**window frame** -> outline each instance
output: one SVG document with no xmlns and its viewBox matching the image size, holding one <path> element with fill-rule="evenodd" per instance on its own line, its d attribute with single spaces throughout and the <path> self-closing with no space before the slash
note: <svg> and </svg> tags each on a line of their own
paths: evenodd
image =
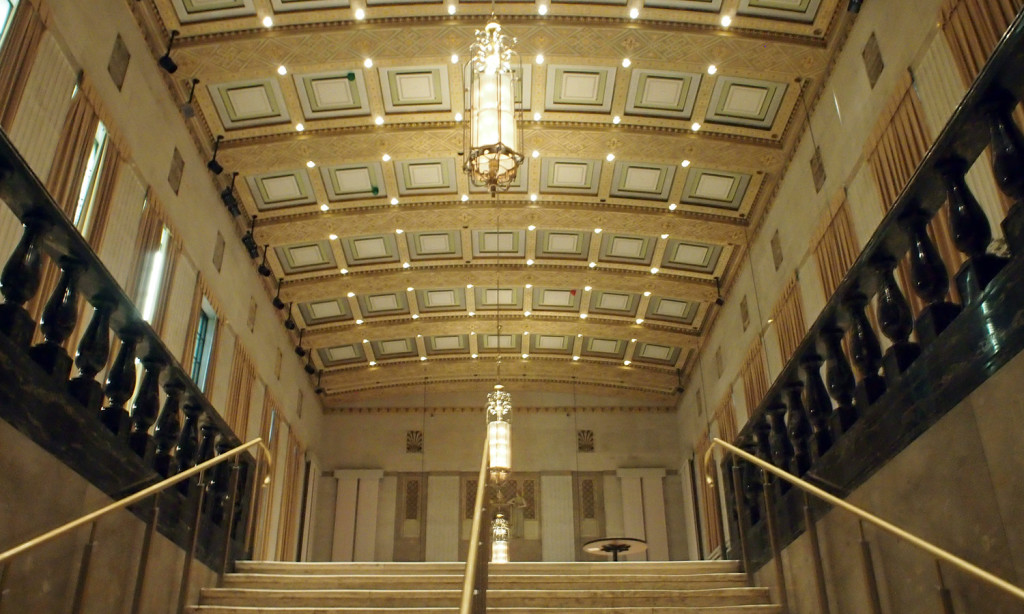
<svg viewBox="0 0 1024 614">
<path fill-rule="evenodd" d="M 96 211 L 96 199 L 100 181 L 109 150 L 109 132 L 103 122 L 99 120 L 94 136 L 84 171 L 75 210 L 72 217 L 72 222 L 83 236 L 87 236 L 94 219 L 94 215 Z"/>
</svg>

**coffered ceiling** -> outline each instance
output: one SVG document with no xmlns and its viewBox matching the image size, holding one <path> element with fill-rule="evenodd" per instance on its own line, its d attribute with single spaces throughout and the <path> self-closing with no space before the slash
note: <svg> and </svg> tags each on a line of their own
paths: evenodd
<svg viewBox="0 0 1024 614">
<path fill-rule="evenodd" d="M 255 238 L 267 259 L 321 377 L 327 408 L 343 408 L 423 388 L 488 391 L 500 356 L 502 379 L 513 392 L 572 387 L 628 405 L 674 405 L 676 392 L 716 314 L 716 277 L 726 289 L 791 154 L 806 98 L 814 97 L 830 66 L 846 18 L 838 0 L 603 0 L 558 2 L 354 0 L 145 0 L 135 10 L 158 56 L 171 30 L 180 30 L 172 55 L 180 70 L 167 80 L 174 96 L 184 103 L 193 77 L 198 79 L 190 122 L 196 140 L 209 152 L 216 135 L 224 135 L 217 158 L 227 171 L 215 179 L 222 188 L 232 172 L 244 216 L 257 216 Z M 492 11 L 518 44 L 526 162 L 515 185 L 496 199 L 470 184 L 462 169 L 466 77 L 465 55 Z"/>
</svg>

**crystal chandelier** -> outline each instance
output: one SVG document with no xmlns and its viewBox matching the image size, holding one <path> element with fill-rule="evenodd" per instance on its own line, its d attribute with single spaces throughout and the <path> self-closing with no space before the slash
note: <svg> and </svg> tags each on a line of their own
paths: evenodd
<svg viewBox="0 0 1024 614">
<path fill-rule="evenodd" d="M 501 33 L 501 25 L 492 20 L 483 31 L 476 31 L 476 41 L 471 47 L 471 58 L 469 62 L 469 102 L 468 125 L 464 130 L 465 150 L 467 155 L 464 169 L 474 184 L 487 187 L 491 193 L 509 188 L 516 178 L 518 170 L 524 159 L 521 151 L 522 136 L 520 127 L 521 109 L 516 103 L 516 90 L 519 85 L 518 73 L 513 68 L 513 60 L 518 64 L 518 56 L 511 48 L 517 40 Z"/>
<path fill-rule="evenodd" d="M 510 532 L 508 520 L 500 513 L 495 516 L 492 526 L 492 553 L 490 562 L 495 563 L 505 563 L 509 562 L 509 547 L 508 540 Z"/>
<path fill-rule="evenodd" d="M 496 384 L 493 391 L 487 395 L 487 409 L 486 414 L 488 435 L 489 457 L 489 469 L 492 482 L 501 482 L 506 479 L 511 469 L 511 426 L 509 421 L 511 410 L 511 401 L 510 394 L 504 390 L 502 384 Z"/>
</svg>

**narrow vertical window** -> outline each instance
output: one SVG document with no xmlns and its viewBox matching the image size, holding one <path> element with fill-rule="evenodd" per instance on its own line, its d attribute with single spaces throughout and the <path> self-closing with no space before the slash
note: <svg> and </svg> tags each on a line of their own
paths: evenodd
<svg viewBox="0 0 1024 614">
<path fill-rule="evenodd" d="M 191 369 L 191 377 L 193 381 L 201 391 L 205 392 L 207 375 L 213 351 L 217 320 L 216 313 L 204 296 L 201 303 L 196 330 Z"/>
<path fill-rule="evenodd" d="M 2 45 L 6 38 L 14 11 L 18 4 L 17 0 L 0 0 L 0 45 Z"/>
<path fill-rule="evenodd" d="M 97 127 L 92 146 L 90 150 L 74 215 L 73 222 L 80 232 L 85 235 L 92 220 L 99 176 L 99 172 L 105 156 L 107 141 L 107 130 L 101 121 Z"/>
<path fill-rule="evenodd" d="M 163 283 L 163 278 L 166 272 L 167 257 L 171 240 L 170 230 L 164 225 L 161 234 L 160 243 L 156 251 L 151 254 L 148 266 L 141 287 L 143 292 L 139 302 L 142 319 L 151 323 L 157 308 L 160 293 Z"/>
</svg>

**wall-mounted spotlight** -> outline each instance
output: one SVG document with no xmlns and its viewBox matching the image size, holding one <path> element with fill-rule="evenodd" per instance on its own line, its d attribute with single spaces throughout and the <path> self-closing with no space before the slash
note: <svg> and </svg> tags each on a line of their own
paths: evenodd
<svg viewBox="0 0 1024 614">
<path fill-rule="evenodd" d="M 254 231 L 257 216 L 252 216 L 250 229 L 242 236 L 242 241 L 252 259 L 259 257 L 259 253 L 258 246 L 254 238 Z"/>
<path fill-rule="evenodd" d="M 261 263 L 258 268 L 258 272 L 265 277 L 269 277 L 272 272 L 267 263 L 267 256 L 269 248 L 269 245 L 265 245 L 263 252 L 263 258 Z"/>
<path fill-rule="evenodd" d="M 724 305 L 724 299 L 721 293 L 721 281 L 719 277 L 715 277 L 717 296 L 715 303 L 716 305 L 720 306 Z"/>
<path fill-rule="evenodd" d="M 218 135 L 215 141 L 211 160 L 207 164 L 207 168 L 216 175 L 219 175 L 223 170 L 223 166 L 217 161 L 217 157 L 220 144 L 225 137 L 222 135 Z"/>
<path fill-rule="evenodd" d="M 321 383 L 323 372 L 323 370 L 320 370 L 317 375 L 317 381 L 316 386 L 314 389 L 315 394 L 319 395 L 324 393 L 324 389 Z"/>
<path fill-rule="evenodd" d="M 861 7 L 864 0 L 850 0 L 848 7 L 848 11 L 852 13 L 859 13 Z"/>
<path fill-rule="evenodd" d="M 191 81 L 189 97 L 185 103 L 179 108 L 186 119 L 192 119 L 195 115 L 195 109 L 193 105 L 194 98 L 196 87 L 200 80 L 194 77 Z"/>
<path fill-rule="evenodd" d="M 238 173 L 232 173 L 230 183 L 221 192 L 220 196 L 222 201 L 230 213 L 234 216 L 240 215 L 241 211 L 236 197 L 234 191 L 234 184 Z"/>
<path fill-rule="evenodd" d="M 279 310 L 283 309 L 285 306 L 284 302 L 280 299 L 281 283 L 283 282 L 283 278 L 277 278 L 277 291 L 272 301 L 274 307 Z"/>
<path fill-rule="evenodd" d="M 312 351 L 309 351 L 304 369 L 307 373 L 311 375 L 315 373 L 316 369 L 312 362 Z"/>
<path fill-rule="evenodd" d="M 292 316 L 292 307 L 293 303 L 288 303 L 288 315 L 284 323 L 285 328 L 289 330 L 294 330 L 296 327 L 296 323 Z"/>
<path fill-rule="evenodd" d="M 304 332 L 304 329 L 299 329 L 298 343 L 295 348 L 295 354 L 300 357 L 305 357 L 307 352 L 306 349 L 302 347 L 302 340 Z"/>
<path fill-rule="evenodd" d="M 176 30 L 172 30 L 165 54 L 158 59 L 158 65 L 169 74 L 175 73 L 178 68 L 177 64 L 173 60 L 170 56 L 171 51 L 173 47 L 173 42 L 180 32 Z"/>
</svg>

